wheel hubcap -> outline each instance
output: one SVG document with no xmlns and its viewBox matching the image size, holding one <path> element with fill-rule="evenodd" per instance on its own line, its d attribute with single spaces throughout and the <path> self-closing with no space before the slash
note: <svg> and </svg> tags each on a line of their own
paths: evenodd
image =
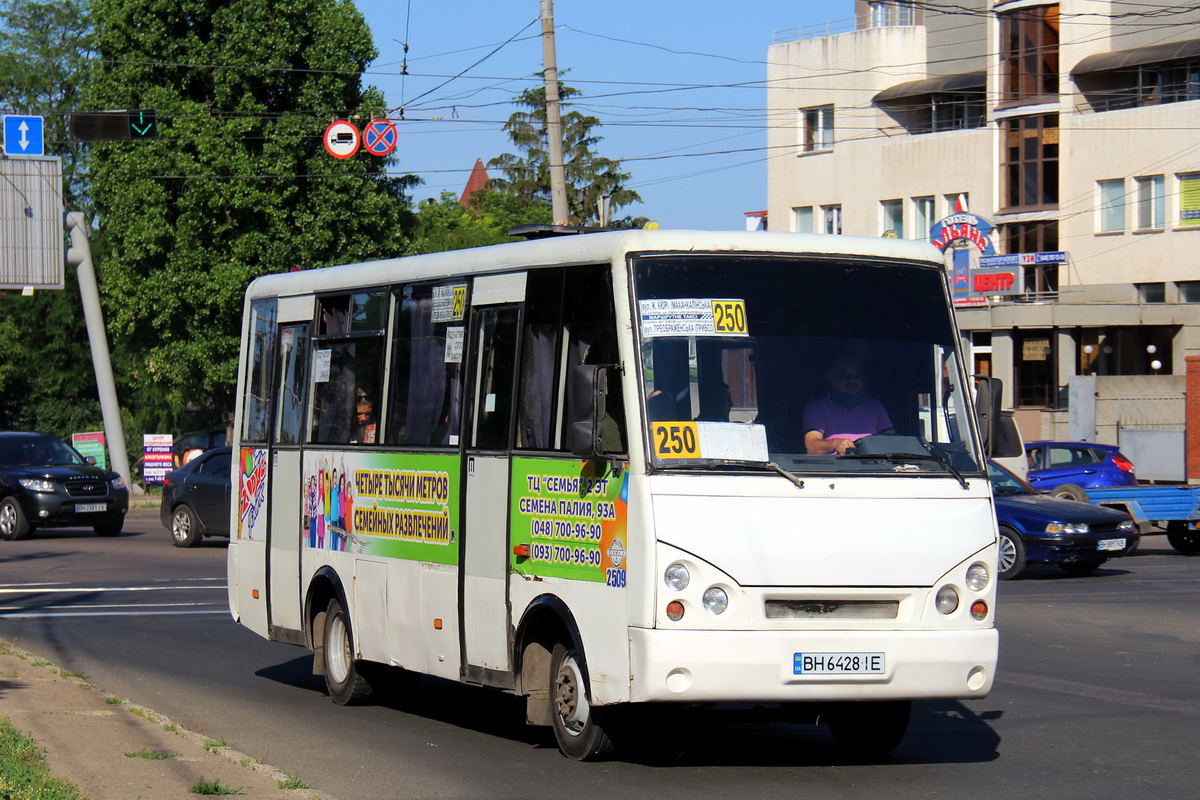
<svg viewBox="0 0 1200 800">
<path fill-rule="evenodd" d="M 349 639 L 342 615 L 338 614 L 330 626 L 329 639 L 325 644 L 328 653 L 327 662 L 327 669 L 335 683 L 341 684 L 346 680 L 349 674 L 350 652 Z"/>
<path fill-rule="evenodd" d="M 15 514 L 10 505 L 5 505 L 0 508 L 0 530 L 3 534 L 8 535 L 15 529 Z"/>
<path fill-rule="evenodd" d="M 574 735 L 578 735 L 587 723 L 589 712 L 589 707 L 582 688 L 583 684 L 582 677 L 577 662 L 572 658 L 567 658 L 561 666 L 556 681 L 556 700 L 557 711 L 565 730 Z"/>
<path fill-rule="evenodd" d="M 1015 546 L 1009 537 L 1002 535 L 999 538 L 999 568 L 1001 572 L 1006 571 L 1012 567 L 1015 561 Z"/>
<path fill-rule="evenodd" d="M 190 522 L 186 514 L 182 513 L 177 513 L 174 518 L 173 530 L 173 534 L 176 540 L 183 541 L 187 539 L 190 533 Z"/>
</svg>

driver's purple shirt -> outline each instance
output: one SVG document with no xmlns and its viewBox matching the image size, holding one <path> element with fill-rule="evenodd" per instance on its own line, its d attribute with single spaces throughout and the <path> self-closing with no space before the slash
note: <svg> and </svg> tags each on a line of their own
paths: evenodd
<svg viewBox="0 0 1200 800">
<path fill-rule="evenodd" d="M 886 431 L 893 427 L 887 412 L 879 401 L 872 398 L 866 398 L 853 408 L 848 408 L 825 396 L 809 403 L 804 412 L 804 435 L 813 430 L 820 432 L 825 439 L 842 438 L 856 441 L 862 437 Z"/>
</svg>

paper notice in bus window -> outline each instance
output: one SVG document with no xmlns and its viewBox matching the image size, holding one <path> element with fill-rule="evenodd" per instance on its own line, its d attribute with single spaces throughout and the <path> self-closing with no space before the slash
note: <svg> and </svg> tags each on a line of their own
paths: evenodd
<svg viewBox="0 0 1200 800">
<path fill-rule="evenodd" d="M 446 322 L 463 319 L 465 315 L 465 307 L 467 288 L 466 283 L 457 285 L 435 286 L 433 290 L 433 304 L 431 322 L 436 323 Z"/>
<path fill-rule="evenodd" d="M 644 299 L 639 301 L 642 335 L 646 338 L 673 336 L 705 336 L 744 337 L 749 335 L 744 300 L 736 299 L 690 298 L 670 298 L 666 299 Z"/>
<path fill-rule="evenodd" d="M 319 349 L 314 352 L 314 364 L 313 379 L 314 383 L 319 383 L 328 382 L 330 377 L 331 355 L 331 349 Z"/>
<path fill-rule="evenodd" d="M 444 359 L 445 363 L 461 363 L 463 354 L 464 337 L 465 327 L 447 327 L 445 342 L 445 352 Z"/>
</svg>

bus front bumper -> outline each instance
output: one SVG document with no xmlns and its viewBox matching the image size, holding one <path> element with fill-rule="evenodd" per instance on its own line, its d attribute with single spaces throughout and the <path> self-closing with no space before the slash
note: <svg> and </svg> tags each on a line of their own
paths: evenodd
<svg viewBox="0 0 1200 800">
<path fill-rule="evenodd" d="M 998 632 L 993 628 L 974 630 L 842 631 L 667 631 L 648 629 L 630 629 L 631 702 L 780 702 L 944 698 L 979 698 L 987 695 L 993 683 L 998 650 Z"/>
</svg>

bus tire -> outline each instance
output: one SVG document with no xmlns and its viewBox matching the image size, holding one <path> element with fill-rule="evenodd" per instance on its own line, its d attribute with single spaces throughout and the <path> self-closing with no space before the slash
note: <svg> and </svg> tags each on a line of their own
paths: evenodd
<svg viewBox="0 0 1200 800">
<path fill-rule="evenodd" d="M 1185 555 L 1195 555 L 1200 552 L 1200 531 L 1189 530 L 1186 522 L 1177 520 L 1169 523 L 1167 533 L 1168 543 L 1179 553 Z"/>
<path fill-rule="evenodd" d="M 879 701 L 838 703 L 829 710 L 826 724 L 836 743 L 857 758 L 877 758 L 885 755 L 898 746 L 906 733 L 911 713 L 911 700 L 889 700 Z"/>
<path fill-rule="evenodd" d="M 324 676 L 328 692 L 335 705 L 356 705 L 368 701 L 373 693 L 371 685 L 360 672 L 354 654 L 352 631 L 350 621 L 339 600 L 331 599 L 325 615 L 322 654 L 324 665 Z"/>
<path fill-rule="evenodd" d="M 1011 580 L 1019 578 L 1025 573 L 1027 566 L 1027 559 L 1026 548 L 1018 533 L 1007 525 L 1000 525 L 998 531 L 998 563 L 999 579 L 1004 580 Z"/>
<path fill-rule="evenodd" d="M 588 689 L 581 660 L 576 649 L 559 643 L 555 645 L 552 653 L 550 669 L 550 691 L 552 726 L 560 751 L 569 758 L 580 761 L 599 760 L 609 755 L 614 747 L 608 734 L 599 724 L 597 710 L 591 707 L 587 695 Z"/>
</svg>

